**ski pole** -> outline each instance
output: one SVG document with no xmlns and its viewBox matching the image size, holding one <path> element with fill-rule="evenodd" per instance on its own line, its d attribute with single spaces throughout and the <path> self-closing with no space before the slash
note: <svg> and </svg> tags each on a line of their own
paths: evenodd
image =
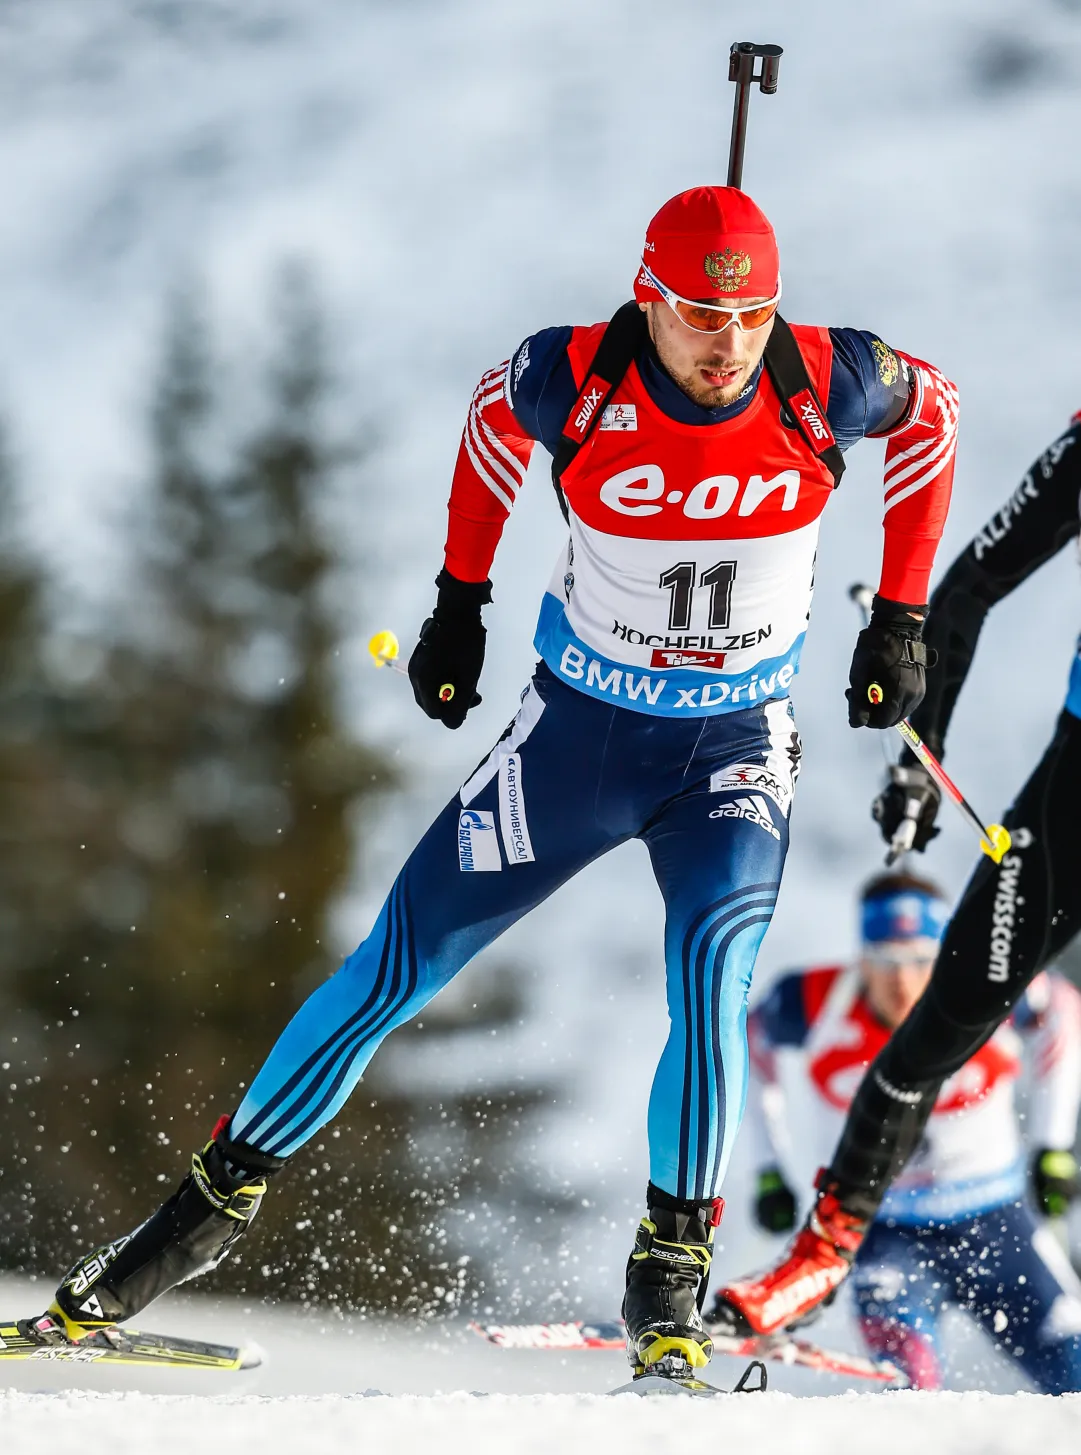
<svg viewBox="0 0 1081 1455">
<path fill-rule="evenodd" d="M 400 649 L 399 639 L 392 630 L 383 630 L 372 636 L 368 644 L 368 649 L 376 668 L 388 667 L 404 676 L 408 676 L 408 671 L 398 660 Z M 453 683 L 444 683 L 439 690 L 439 697 L 442 702 L 449 702 L 454 698 L 455 689 Z"/>
<path fill-rule="evenodd" d="M 954 804 L 963 818 L 978 836 L 981 850 L 997 864 L 1009 850 L 1011 842 L 1009 831 L 999 823 L 985 824 L 947 774 L 941 764 L 906 718 L 893 725 L 913 753 L 939 787 Z M 866 623 L 870 621 L 871 609 L 874 593 L 867 585 L 857 584 L 850 588 L 849 596 L 862 609 Z M 881 688 L 874 697 L 877 684 L 872 684 L 868 691 L 869 700 L 875 705 L 881 701 Z M 912 825 L 906 848 L 910 848 L 918 820 L 918 814 L 910 820 Z M 901 827 L 910 821 L 909 812 L 913 801 L 906 805 L 906 818 Z M 896 844 L 896 839 L 891 845 L 891 855 Z"/>
<path fill-rule="evenodd" d="M 732 44 L 730 54 L 729 80 L 736 83 L 736 91 L 731 136 L 727 183 L 729 187 L 741 188 L 751 88 L 757 83 L 764 94 L 774 94 L 777 90 L 780 58 L 783 52 L 780 46 L 742 42 Z M 758 57 L 762 60 L 761 68 L 756 75 L 755 62 Z"/>
<path fill-rule="evenodd" d="M 398 660 L 400 649 L 399 640 L 393 631 L 383 630 L 372 636 L 368 644 L 368 649 L 374 664 L 378 669 L 387 666 L 403 675 L 408 675 L 406 668 L 402 666 Z"/>
</svg>

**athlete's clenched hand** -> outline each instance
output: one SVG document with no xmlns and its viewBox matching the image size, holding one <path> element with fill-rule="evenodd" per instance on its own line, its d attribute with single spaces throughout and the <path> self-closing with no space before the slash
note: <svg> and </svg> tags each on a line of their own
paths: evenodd
<svg viewBox="0 0 1081 1455">
<path fill-rule="evenodd" d="M 476 689 L 483 665 L 486 633 L 481 621 L 481 606 L 491 601 L 491 582 L 460 582 L 444 568 L 436 579 L 438 590 L 437 603 L 432 615 L 423 623 L 418 643 L 410 659 L 408 672 L 417 703 L 428 716 L 455 730 L 461 726 L 469 710 L 482 700 Z"/>
<path fill-rule="evenodd" d="M 1081 1175 L 1072 1151 L 1040 1148 L 1033 1155 L 1030 1166 L 1030 1173 L 1033 1196 L 1039 1210 L 1047 1217 L 1064 1217 L 1070 1206 L 1081 1194 Z"/>
<path fill-rule="evenodd" d="M 941 801 L 940 789 L 924 768 L 917 761 L 903 762 L 890 766 L 888 783 L 873 802 L 871 812 L 880 827 L 883 838 L 891 846 L 899 826 L 907 819 L 915 821 L 915 832 L 910 846 L 914 850 L 923 851 L 932 838 L 940 832 L 934 821 Z"/>
<path fill-rule="evenodd" d="M 797 1217 L 797 1204 L 795 1195 L 787 1183 L 781 1170 L 774 1165 L 761 1170 L 758 1175 L 753 1210 L 754 1220 L 763 1231 L 774 1234 L 785 1234 L 795 1228 Z"/>
<path fill-rule="evenodd" d="M 914 711 L 924 697 L 927 651 L 920 637 L 927 606 L 911 606 L 890 601 L 875 595 L 870 622 L 859 634 L 850 669 L 850 686 L 847 692 L 850 727 L 891 728 Z"/>
</svg>

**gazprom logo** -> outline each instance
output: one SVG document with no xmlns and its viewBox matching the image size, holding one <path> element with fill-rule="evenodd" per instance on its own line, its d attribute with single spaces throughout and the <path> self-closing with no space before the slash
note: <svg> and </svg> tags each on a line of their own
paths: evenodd
<svg viewBox="0 0 1081 1455">
<path fill-rule="evenodd" d="M 498 841 L 495 831 L 494 812 L 485 810 L 462 809 L 459 816 L 458 837 L 459 869 L 463 872 L 500 871 L 502 866 Z"/>
</svg>

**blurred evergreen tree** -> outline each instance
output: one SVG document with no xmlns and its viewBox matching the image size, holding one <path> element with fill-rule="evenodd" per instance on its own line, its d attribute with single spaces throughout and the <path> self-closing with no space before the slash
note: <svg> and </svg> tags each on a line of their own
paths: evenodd
<svg viewBox="0 0 1081 1455">
<path fill-rule="evenodd" d="M 324 504 L 336 475 L 347 470 L 351 489 L 369 489 L 374 471 L 370 439 L 345 450 L 327 441 L 328 376 L 320 318 L 303 273 L 284 272 L 276 298 L 277 338 L 263 393 L 263 422 L 239 442 L 227 427 L 240 388 L 219 376 L 198 307 L 190 295 L 175 300 L 151 420 L 153 466 L 136 524 L 121 616 L 109 638 L 49 635 L 42 580 L 0 533 L 0 926 L 0 1011 L 10 1001 L 0 1037 L 6 1104 L 0 1103 L 0 1223 L 7 1266 L 58 1270 L 93 1241 L 125 1231 L 147 1214 L 240 1091 L 304 995 L 336 966 L 320 935 L 352 862 L 353 842 L 394 782 L 386 761 L 342 724 L 334 689 L 339 630 Z M 378 1065 L 337 1126 L 300 1155 L 268 1200 L 255 1233 L 213 1279 L 216 1288 L 416 1311 L 444 1306 L 468 1281 L 447 1215 L 464 1198 L 507 1202 L 502 1189 L 526 1108 L 544 1098 L 542 1087 L 498 1097 L 415 1095 L 379 1082 Z M 510 976 L 481 1004 L 451 1017 L 442 1030 L 505 1023 L 519 1014 Z"/>
<path fill-rule="evenodd" d="M 26 825 L 30 825 L 40 848 L 50 845 L 59 825 L 48 800 L 56 764 L 48 740 L 48 723 L 57 706 L 42 664 L 42 647 L 46 633 L 46 582 L 40 567 L 31 559 L 17 535 L 12 466 L 4 434 L 0 430 L 0 1027 L 6 1027 L 17 1013 L 18 1000 L 13 991 L 13 978 L 18 967 L 37 956 L 39 945 L 35 927 L 48 916 L 56 869 L 47 852 L 29 859 L 25 851 Z M 0 1040 L 0 1063 L 7 1059 L 6 1038 Z"/>
</svg>

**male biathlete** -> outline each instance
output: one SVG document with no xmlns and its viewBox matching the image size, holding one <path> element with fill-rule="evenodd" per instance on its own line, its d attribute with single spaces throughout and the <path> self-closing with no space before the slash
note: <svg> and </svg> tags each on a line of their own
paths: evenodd
<svg viewBox="0 0 1081 1455">
<path fill-rule="evenodd" d="M 250 1225 L 271 1175 L 342 1108 L 383 1037 L 416 1014 L 476 953 L 591 860 L 632 837 L 646 842 L 667 910 L 665 954 L 671 1029 L 650 1094 L 648 1204 L 628 1266 L 625 1309 L 632 1362 L 673 1372 L 706 1363 L 712 1347 L 698 1310 L 722 1204 L 717 1195 L 743 1109 L 746 1076 L 745 999 L 757 950 L 773 911 L 788 840 L 788 814 L 801 751 L 788 696 L 806 630 L 820 516 L 843 470 L 841 451 L 866 435 L 886 437 L 884 556 L 872 623 L 859 635 L 851 669 L 851 722 L 885 729 L 913 708 L 924 692 L 922 629 L 928 581 L 950 494 L 958 408 L 955 389 L 935 368 L 894 351 L 869 332 L 786 325 L 776 311 L 782 290 L 774 231 L 753 200 L 734 188 L 698 187 L 671 199 L 650 223 L 633 295 L 608 325 L 543 329 L 482 378 L 470 407 L 450 493 L 448 538 L 436 605 L 408 666 L 417 701 L 428 715 L 456 729 L 476 702 L 486 640 L 480 609 L 492 599 L 488 572 L 536 440 L 548 448 L 570 536 L 542 602 L 535 641 L 541 660 L 512 723 L 413 850 L 366 941 L 296 1013 L 234 1114 L 223 1117 L 174 1196 L 137 1231 L 78 1260 L 35 1329 L 40 1338 L 73 1338 L 132 1316 L 163 1291 L 218 1262 Z"/>
<path fill-rule="evenodd" d="M 950 921 L 927 989 L 867 1070 L 854 1098 L 830 1165 L 818 1174 L 816 1203 L 784 1259 L 761 1275 L 735 1281 L 721 1290 L 711 1316 L 719 1328 L 766 1333 L 800 1321 L 831 1296 L 850 1268 L 892 1182 L 920 1145 L 942 1084 L 971 1058 L 1003 1022 L 1040 969 L 1065 949 L 1081 928 L 1081 881 L 1078 874 L 1078 825 L 1081 814 L 1081 642 L 1051 743 L 1005 817 L 1013 843 L 999 866 L 982 857 Z M 935 753 L 942 753 L 951 716 L 989 610 L 1080 534 L 1081 413 L 1030 469 L 1015 492 L 950 567 L 931 600 L 925 641 L 939 653 L 912 724 Z M 889 841 L 913 798 L 921 803 L 914 848 L 922 850 L 934 833 L 939 793 L 922 768 L 910 759 L 894 769 L 873 811 Z M 1044 1168 L 1064 1198 L 1077 1189 L 1077 1168 L 1066 1152 Z"/>
<path fill-rule="evenodd" d="M 1062 1214 L 1072 1192 L 1062 1178 L 1070 1172 L 1081 1090 L 1081 994 L 1059 975 L 1045 971 L 1031 984 L 1010 1018 L 942 1088 L 916 1155 L 891 1186 L 859 1251 L 851 1281 L 859 1328 L 870 1352 L 898 1364 L 913 1388 L 940 1389 L 944 1375 L 939 1333 L 943 1312 L 952 1307 L 963 1312 L 1047 1394 L 1081 1390 L 1081 1285 L 1050 1226 L 1036 1215 Z M 754 1218 L 768 1232 L 790 1232 L 797 1220 L 791 1173 L 831 1149 L 863 1071 L 913 1006 L 930 978 L 948 908 L 940 890 L 929 881 L 907 873 L 882 873 L 865 886 L 860 897 L 861 950 L 857 963 L 800 969 L 781 976 L 748 1018 L 751 1082 L 747 1119 L 758 1158 Z M 1027 1048 L 1029 1097 L 1021 1136 L 1016 1094 Z"/>
</svg>

